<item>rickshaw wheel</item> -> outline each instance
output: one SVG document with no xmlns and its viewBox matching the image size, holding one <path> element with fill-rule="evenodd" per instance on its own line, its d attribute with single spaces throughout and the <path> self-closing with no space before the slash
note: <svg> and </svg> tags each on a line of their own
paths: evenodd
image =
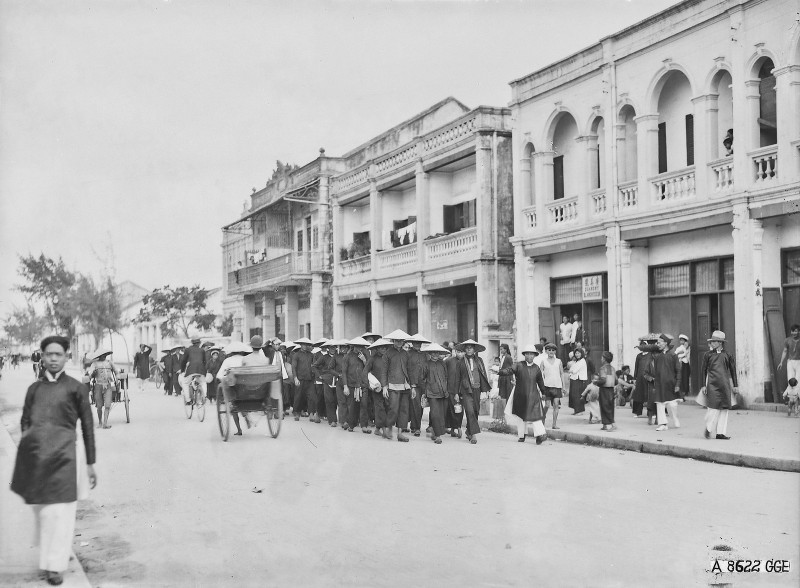
<svg viewBox="0 0 800 588">
<path fill-rule="evenodd" d="M 224 397 L 223 391 L 221 389 L 217 391 L 216 399 L 218 422 L 220 431 L 223 441 L 228 441 L 230 430 L 230 420 L 231 418 L 229 405 Z"/>
<path fill-rule="evenodd" d="M 123 400 L 125 408 L 126 418 L 126 423 L 130 423 L 130 419 L 129 406 L 130 401 L 127 389 L 123 389 Z"/>
<path fill-rule="evenodd" d="M 265 414 L 267 418 L 267 422 L 270 433 L 273 438 L 277 438 L 279 434 L 283 417 L 283 403 L 282 396 L 280 396 L 276 399 L 268 397 L 266 403 Z"/>
</svg>

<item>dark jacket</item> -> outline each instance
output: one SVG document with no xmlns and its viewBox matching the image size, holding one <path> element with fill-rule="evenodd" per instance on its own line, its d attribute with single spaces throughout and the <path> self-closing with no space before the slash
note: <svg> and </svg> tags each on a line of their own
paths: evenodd
<svg viewBox="0 0 800 588">
<path fill-rule="evenodd" d="M 385 353 L 388 363 L 388 383 L 398 385 L 406 384 L 410 383 L 410 379 L 407 365 L 408 359 L 408 353 L 404 350 L 399 350 L 394 347 L 389 347 Z"/>
<path fill-rule="evenodd" d="M 509 398 L 512 387 L 512 376 L 508 375 L 504 375 L 500 374 L 498 380 L 498 389 L 500 397 L 506 400 Z M 513 361 L 510 355 L 504 355 L 501 362 L 500 369 L 513 367 Z"/>
<path fill-rule="evenodd" d="M 449 395 L 448 390 L 447 367 L 443 361 L 427 361 L 422 368 L 421 379 L 425 393 L 428 398 L 447 398 Z"/>
<path fill-rule="evenodd" d="M 426 354 L 412 348 L 407 353 L 407 368 L 409 379 L 409 384 L 412 386 L 424 388 L 424 371 L 425 367 L 428 362 Z"/>
<path fill-rule="evenodd" d="M 344 365 L 347 354 L 343 353 L 337 353 L 333 356 L 336 363 L 336 370 L 338 378 L 337 387 L 343 385 Z"/>
<path fill-rule="evenodd" d="M 368 362 L 366 370 L 368 373 L 372 373 L 374 377 L 378 379 L 382 387 L 387 387 L 389 382 L 388 377 L 388 370 L 389 366 L 388 359 L 385 353 L 380 355 L 373 353 Z"/>
<path fill-rule="evenodd" d="M 471 375 L 468 362 L 468 358 L 466 356 L 458 362 L 458 370 L 459 388 L 461 394 L 472 392 L 474 388 L 472 384 Z M 472 358 L 476 363 L 479 374 L 478 375 L 479 380 L 475 382 L 481 392 L 488 392 L 491 388 L 485 367 L 482 359 L 477 354 Z"/>
<path fill-rule="evenodd" d="M 680 362 L 676 354 L 671 350 L 654 353 L 649 368 L 646 373 L 654 378 L 654 390 L 655 402 L 668 402 L 676 399 L 680 396 L 674 391 L 680 376 Z"/>
<path fill-rule="evenodd" d="M 449 398 L 453 398 L 460 393 L 459 366 L 459 359 L 455 356 L 450 356 L 444 360 L 444 364 L 447 370 L 448 394 Z"/>
<path fill-rule="evenodd" d="M 364 388 L 369 389 L 367 366 L 370 360 L 370 355 L 366 350 L 362 352 L 360 357 L 358 352 L 352 350 L 344 356 L 342 377 L 345 385 L 351 388 Z"/>
<path fill-rule="evenodd" d="M 319 353 L 316 359 L 312 365 L 315 379 L 321 381 L 329 386 L 333 386 L 335 379 L 338 375 L 336 368 L 336 359 L 328 353 Z"/>
<path fill-rule="evenodd" d="M 300 349 L 293 353 L 291 361 L 292 370 L 295 378 L 301 381 L 313 381 L 316 379 L 312 369 L 313 365 L 313 356 L 311 352 Z"/>
<path fill-rule="evenodd" d="M 207 363 L 206 352 L 198 345 L 194 344 L 186 349 L 180 364 L 180 371 L 185 373 L 187 376 L 193 374 L 201 374 L 205 375 L 207 372 Z"/>
<path fill-rule="evenodd" d="M 513 375 L 516 381 L 512 405 L 512 413 L 527 422 L 531 422 L 544 419 L 542 400 L 545 390 L 543 377 L 539 368 L 535 363 L 529 367 L 525 361 L 516 363 L 512 368 L 504 368 L 499 372 L 504 375 Z"/>
<path fill-rule="evenodd" d="M 133 366 L 135 377 L 142 379 L 146 379 L 150 377 L 150 354 L 153 349 L 145 344 L 145 351 L 139 351 L 134 355 Z"/>
</svg>

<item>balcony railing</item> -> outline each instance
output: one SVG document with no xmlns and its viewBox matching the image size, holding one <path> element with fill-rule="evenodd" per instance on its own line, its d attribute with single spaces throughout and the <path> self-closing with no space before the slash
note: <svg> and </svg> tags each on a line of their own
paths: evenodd
<svg viewBox="0 0 800 588">
<path fill-rule="evenodd" d="M 477 129 L 477 115 L 466 119 L 461 119 L 449 125 L 440 131 L 425 137 L 423 141 L 423 152 L 427 153 L 448 145 L 457 141 L 464 137 L 472 134 Z"/>
<path fill-rule="evenodd" d="M 322 269 L 322 254 L 318 252 L 306 252 L 302 253 L 291 253 L 228 273 L 228 288 L 229 292 L 249 289 L 266 283 L 277 283 L 292 276 L 296 276 L 301 279 L 311 279 L 306 275 L 315 270 Z"/>
<path fill-rule="evenodd" d="M 524 218 L 524 225 L 525 229 L 532 229 L 536 228 L 537 224 L 537 220 L 536 205 L 522 209 L 522 213 Z"/>
<path fill-rule="evenodd" d="M 561 226 L 577 222 L 578 218 L 578 200 L 576 196 L 568 199 L 561 199 L 551 204 L 547 204 L 548 215 L 548 219 L 551 226 Z"/>
<path fill-rule="evenodd" d="M 426 264 L 438 264 L 443 262 L 450 264 L 466 260 L 475 260 L 478 245 L 477 228 L 471 227 L 451 234 L 427 240 L 424 243 Z"/>
<path fill-rule="evenodd" d="M 417 246 L 415 242 L 411 244 L 385 251 L 378 252 L 376 258 L 378 271 L 387 272 L 394 272 L 409 268 L 417 263 Z"/>
<path fill-rule="evenodd" d="M 729 156 L 708 163 L 712 171 L 711 177 L 714 184 L 713 187 L 715 193 L 723 193 L 732 190 L 734 186 L 733 165 L 733 156 Z"/>
<path fill-rule="evenodd" d="M 653 200 L 656 202 L 664 202 L 668 203 L 694 197 L 696 193 L 695 188 L 695 171 L 693 166 L 691 167 L 661 174 L 655 177 L 650 180 L 653 187 Z"/>
<path fill-rule="evenodd" d="M 600 188 L 589 192 L 589 196 L 591 203 L 594 216 L 601 216 L 605 214 L 607 209 L 607 205 L 606 192 L 605 188 Z"/>
<path fill-rule="evenodd" d="M 638 180 L 635 179 L 623 182 L 618 185 L 619 206 L 619 211 L 622 213 L 634 209 L 638 203 Z"/>
<path fill-rule="evenodd" d="M 339 265 L 341 277 L 345 278 L 347 277 L 354 276 L 370 272 L 372 266 L 370 254 L 358 258 L 342 261 L 341 261 Z"/>
<path fill-rule="evenodd" d="M 754 183 L 759 187 L 777 180 L 778 168 L 778 158 L 777 145 L 771 145 L 749 153 L 755 168 L 755 172 Z"/>
</svg>

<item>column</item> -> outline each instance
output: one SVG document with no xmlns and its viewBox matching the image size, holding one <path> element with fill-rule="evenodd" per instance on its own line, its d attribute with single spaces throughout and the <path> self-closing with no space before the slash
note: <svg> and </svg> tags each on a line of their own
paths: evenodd
<svg viewBox="0 0 800 588">
<path fill-rule="evenodd" d="M 379 334 L 383 334 L 384 325 L 383 316 L 383 299 L 377 291 L 377 283 L 373 280 L 370 284 L 371 289 L 370 298 L 371 306 L 372 326 L 371 331 Z"/>
<path fill-rule="evenodd" d="M 620 123 L 615 125 L 616 133 L 616 182 L 612 183 L 616 191 L 617 185 L 633 178 L 627 178 L 627 170 L 626 129 L 625 123 Z M 618 201 L 617 194 L 610 194 L 609 192 L 608 197 Z"/>
<path fill-rule="evenodd" d="M 578 193 L 578 200 L 579 220 L 582 222 L 594 216 L 593 202 L 588 193 L 596 189 L 599 179 L 599 169 L 597 163 L 599 148 L 597 135 L 587 135 L 575 138 L 579 148 L 579 155 L 583 173 L 581 174 L 582 180 L 582 184 L 579 188 Z"/>
<path fill-rule="evenodd" d="M 311 339 L 315 341 L 323 337 L 325 329 L 323 304 L 324 300 L 324 285 L 322 272 L 313 272 L 312 277 L 310 296 L 310 311 Z"/>
<path fill-rule="evenodd" d="M 621 242 L 619 230 L 619 225 L 606 228 L 606 258 L 607 274 L 608 308 L 609 349 L 617 361 L 621 360 L 623 356 L 623 348 L 624 340 L 622 328 L 622 310 L 623 304 L 621 282 Z"/>
<path fill-rule="evenodd" d="M 739 389 L 747 404 L 763 399 L 765 375 L 765 360 L 763 318 L 762 275 L 762 254 L 763 230 L 761 221 L 750 218 L 750 212 L 746 203 L 738 203 L 733 206 L 733 227 L 734 269 L 735 289 L 734 293 L 736 344 L 736 364 Z"/>
<path fill-rule="evenodd" d="M 496 216 L 494 212 L 494 204 L 495 198 L 493 180 L 493 138 L 492 131 L 477 131 L 476 136 L 476 151 L 477 211 L 477 234 L 480 257 L 492 257 L 495 253 L 495 228 Z M 479 317 L 479 329 L 480 327 L 480 315 Z"/>
<path fill-rule="evenodd" d="M 533 187 L 536 203 L 537 231 L 549 224 L 549 220 L 547 217 L 547 205 L 553 202 L 554 190 L 554 176 L 553 165 L 554 152 L 550 151 L 543 151 L 533 153 L 534 183 Z"/>
<path fill-rule="evenodd" d="M 338 288 L 334 286 L 332 289 L 333 305 L 333 338 L 343 338 L 347 336 L 345 327 L 344 304 L 339 297 L 339 292 Z"/>
<path fill-rule="evenodd" d="M 794 71 L 792 66 L 786 66 L 772 70 L 776 80 L 777 135 L 778 149 L 778 173 L 782 182 L 794 179 L 800 179 L 800 145 L 791 143 L 800 139 L 800 118 L 797 114 L 800 110 L 798 99 L 800 92 L 800 72 Z"/>
<path fill-rule="evenodd" d="M 658 128 L 659 114 L 650 114 L 635 117 L 634 121 L 637 125 L 637 153 L 638 171 L 637 176 L 639 181 L 638 186 L 638 196 L 637 209 L 642 210 L 647 210 L 652 207 L 652 190 L 649 179 L 658 174 Z"/>
<path fill-rule="evenodd" d="M 332 223 L 332 242 L 334 262 L 333 264 L 334 274 L 334 281 L 339 280 L 341 276 L 340 262 L 342 261 L 340 254 L 340 249 L 348 244 L 344 236 L 344 208 L 337 203 L 333 204 Z"/>
<path fill-rule="evenodd" d="M 292 341 L 300 337 L 298 326 L 298 299 L 296 287 L 286 287 L 285 296 L 285 306 L 286 339 Z"/>
<path fill-rule="evenodd" d="M 694 149 L 695 189 L 696 195 L 701 198 L 707 198 L 714 193 L 715 173 L 713 178 L 709 178 L 710 171 L 708 165 L 711 160 L 717 158 L 711 156 L 711 150 L 717 134 L 716 130 L 718 109 L 717 95 L 706 95 L 692 98 L 694 122 Z"/>
<path fill-rule="evenodd" d="M 318 225 L 320 233 L 320 261 L 317 265 L 312 261 L 311 267 L 318 267 L 324 271 L 331 271 L 330 256 L 332 249 L 332 216 L 331 212 L 329 191 L 330 185 L 330 177 L 325 175 L 320 175 L 318 189 Z M 324 150 L 320 149 L 321 157 L 324 157 Z"/>
<path fill-rule="evenodd" d="M 275 305 L 272 292 L 264 292 L 262 295 L 262 323 L 261 327 L 263 336 L 265 340 L 275 337 L 275 315 L 274 317 Z"/>
<path fill-rule="evenodd" d="M 432 341 L 434 336 L 432 324 L 431 303 L 432 293 L 428 290 L 424 288 L 423 279 L 423 273 L 418 274 L 417 296 L 418 324 L 420 334 Z"/>
<path fill-rule="evenodd" d="M 755 168 L 749 153 L 760 148 L 760 130 L 757 120 L 760 113 L 760 80 L 746 80 L 744 84 L 745 89 L 744 102 L 745 102 L 743 124 L 737 125 L 734 117 L 734 181 L 738 191 L 751 187 L 755 180 Z M 741 128 L 743 136 L 739 137 L 736 133 Z"/>
<path fill-rule="evenodd" d="M 422 161 L 418 159 L 416 167 L 415 183 L 417 238 L 417 263 L 420 268 L 424 268 L 425 258 L 425 244 L 424 240 L 430 233 L 430 211 L 429 188 L 428 175 L 424 170 Z"/>
<path fill-rule="evenodd" d="M 370 201 L 371 229 L 371 253 L 373 265 L 373 269 L 377 267 L 375 264 L 377 251 L 384 248 L 382 230 L 382 202 L 380 197 L 380 193 L 377 189 L 375 180 L 369 179 L 370 193 L 369 197 Z"/>
</svg>

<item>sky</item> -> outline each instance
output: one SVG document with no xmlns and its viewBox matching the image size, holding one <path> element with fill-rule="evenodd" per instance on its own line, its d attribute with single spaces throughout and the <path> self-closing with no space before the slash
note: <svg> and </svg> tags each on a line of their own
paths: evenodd
<svg viewBox="0 0 800 588">
<path fill-rule="evenodd" d="M 163 285 L 221 287 L 221 227 L 239 218 L 253 188 L 263 188 L 278 160 L 302 165 L 316 158 L 322 146 L 330 156 L 340 155 L 450 95 L 470 106 L 507 106 L 511 96 L 509 83 L 674 4 L 675 0 L 392 1 L 212 0 L 69 1 L 0 0 L 0 320 L 25 301 L 15 290 L 19 254 L 61 256 L 69 268 L 97 277 L 110 269 L 118 282 L 129 280 L 149 290 Z"/>
</svg>

